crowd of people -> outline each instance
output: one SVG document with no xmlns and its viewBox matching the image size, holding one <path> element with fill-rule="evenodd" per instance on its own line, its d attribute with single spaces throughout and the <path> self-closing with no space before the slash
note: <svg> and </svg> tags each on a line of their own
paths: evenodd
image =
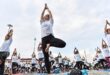
<svg viewBox="0 0 110 75">
<path fill-rule="evenodd" d="M 102 48 L 101 49 L 97 47 L 95 57 L 94 55 L 93 61 L 94 69 L 97 69 L 95 70 L 100 69 L 105 69 L 110 68 L 110 49 L 109 51 L 110 47 L 110 28 L 107 26 L 110 25 L 110 24 L 106 19 L 106 23 L 104 31 L 105 37 L 106 38 L 102 39 L 102 46 L 101 44 Z"/>
<path fill-rule="evenodd" d="M 48 73 L 46 69 L 44 58 L 43 52 L 42 51 L 42 47 L 41 42 L 38 46 L 37 50 L 37 54 L 35 54 L 35 52 L 32 53 L 32 57 L 31 57 L 30 61 L 28 60 L 24 62 L 23 63 L 21 56 L 20 58 L 20 54 L 18 54 L 16 48 L 14 50 L 12 55 L 11 60 L 8 60 L 5 65 L 5 72 L 8 73 L 16 74 L 17 73 L 30 73 L 34 72 L 39 73 Z M 90 64 L 86 62 L 85 58 L 81 58 L 77 49 L 75 47 L 73 54 L 74 52 L 74 59 L 76 60 L 72 61 L 67 57 L 65 56 L 66 57 L 62 57 L 61 53 L 59 52 L 58 56 L 54 57 L 52 51 L 49 51 L 49 62 L 51 67 L 50 72 L 51 70 L 51 73 L 68 72 L 75 68 L 78 69 L 89 69 Z M 37 58 L 36 56 L 37 55 Z"/>
</svg>

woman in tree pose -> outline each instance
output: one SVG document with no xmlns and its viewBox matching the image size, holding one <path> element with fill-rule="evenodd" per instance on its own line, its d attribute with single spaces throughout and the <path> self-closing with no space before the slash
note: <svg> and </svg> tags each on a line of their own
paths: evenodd
<svg viewBox="0 0 110 75">
<path fill-rule="evenodd" d="M 15 48 L 11 58 L 12 62 L 12 73 L 15 74 L 17 73 L 18 67 L 18 59 L 17 52 L 16 48 Z"/>
<path fill-rule="evenodd" d="M 62 48 L 65 47 L 66 43 L 62 40 L 54 37 L 53 32 L 53 28 L 52 30 L 53 24 L 53 18 L 52 14 L 47 5 L 46 3 L 43 11 L 41 15 L 41 21 L 40 19 L 41 27 L 41 31 L 42 41 L 42 45 L 44 56 L 46 68 L 48 73 L 50 73 L 50 66 L 51 68 L 49 61 L 49 50 L 50 46 Z M 45 14 L 45 10 L 49 11 L 48 12 L 48 14 L 44 15 Z"/>
<path fill-rule="evenodd" d="M 35 72 L 37 63 L 35 52 L 33 52 L 32 55 L 31 63 L 32 67 L 31 71 L 34 72 Z"/>
<path fill-rule="evenodd" d="M 93 68 L 94 70 L 98 70 L 98 57 L 97 52 L 95 56 L 93 59 L 93 64 L 92 62 Z"/>
<path fill-rule="evenodd" d="M 43 68 L 42 65 L 44 58 L 44 56 L 42 50 L 42 43 L 39 43 L 37 51 L 38 55 L 38 59 L 39 63 L 38 61 L 39 64 L 37 65 L 39 72 L 43 72 Z"/>
<path fill-rule="evenodd" d="M 76 67 L 81 70 L 82 68 L 82 61 L 81 57 L 77 48 L 75 48 L 74 51 L 74 56 L 76 63 L 74 67 L 75 69 Z"/>
<path fill-rule="evenodd" d="M 98 66 L 102 65 L 103 70 L 105 67 L 106 60 L 105 60 L 103 55 L 101 49 L 97 47 L 97 51 L 98 59 Z"/>
<path fill-rule="evenodd" d="M 104 31 L 107 42 L 109 48 L 110 46 L 110 28 L 107 26 L 110 25 L 110 24 L 106 19 L 106 23 Z"/>
<path fill-rule="evenodd" d="M 63 58 L 62 57 L 60 53 L 59 52 L 58 59 L 59 67 L 61 70 L 62 72 L 64 69 Z"/>
<path fill-rule="evenodd" d="M 5 63 L 6 58 L 9 56 L 10 52 L 10 46 L 12 42 L 12 40 L 13 30 L 11 28 L 6 35 L 3 43 L 0 48 L 0 75 L 4 75 L 4 71 Z"/>
<path fill-rule="evenodd" d="M 110 59 L 109 61 L 110 57 L 110 52 L 107 44 L 102 38 L 102 51 L 104 58 L 107 62 L 109 67 L 110 67 Z"/>
</svg>

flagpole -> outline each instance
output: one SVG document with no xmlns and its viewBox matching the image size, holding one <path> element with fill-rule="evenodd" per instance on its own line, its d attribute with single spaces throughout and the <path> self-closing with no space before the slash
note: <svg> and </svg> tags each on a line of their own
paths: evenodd
<svg viewBox="0 0 110 75">
<path fill-rule="evenodd" d="M 36 41 L 36 36 L 34 39 L 34 46 L 33 53 L 35 51 Z"/>
</svg>

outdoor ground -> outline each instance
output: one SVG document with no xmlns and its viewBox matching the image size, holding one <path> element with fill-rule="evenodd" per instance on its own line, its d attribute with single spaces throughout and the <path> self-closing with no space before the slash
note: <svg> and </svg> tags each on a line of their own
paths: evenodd
<svg viewBox="0 0 110 75">
<path fill-rule="evenodd" d="M 110 75 L 110 71 L 96 71 L 92 70 L 88 72 L 89 74 L 87 75 Z M 30 74 L 12 74 L 15 75 L 48 75 L 46 74 L 40 74 L 36 73 L 32 73 Z M 52 75 L 67 75 L 67 73 L 61 73 L 59 74 L 49 74 Z"/>
</svg>

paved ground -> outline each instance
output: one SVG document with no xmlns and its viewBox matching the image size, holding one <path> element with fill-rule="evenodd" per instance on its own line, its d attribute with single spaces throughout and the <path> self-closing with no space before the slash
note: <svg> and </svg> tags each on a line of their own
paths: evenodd
<svg viewBox="0 0 110 75">
<path fill-rule="evenodd" d="M 110 71 L 89 71 L 89 73 L 88 71 L 89 75 L 110 75 Z"/>
<path fill-rule="evenodd" d="M 88 72 L 88 75 L 110 75 L 110 71 L 96 71 L 92 70 Z M 49 75 L 47 74 L 40 74 L 36 73 L 32 73 L 30 74 L 12 74 L 15 75 Z M 59 74 L 48 74 L 51 75 L 67 75 L 67 73 L 61 73 Z"/>
</svg>

